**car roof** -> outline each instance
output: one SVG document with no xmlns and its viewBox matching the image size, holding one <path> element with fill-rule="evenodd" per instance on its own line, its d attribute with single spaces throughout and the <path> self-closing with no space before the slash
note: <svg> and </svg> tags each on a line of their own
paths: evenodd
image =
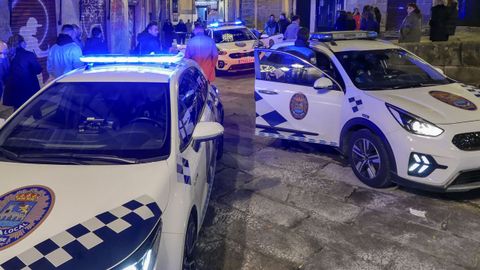
<svg viewBox="0 0 480 270">
<path fill-rule="evenodd" d="M 329 42 L 311 41 L 310 43 L 310 47 L 316 49 L 326 48 L 331 51 L 335 53 L 339 52 L 354 51 L 382 50 L 387 49 L 396 49 L 400 47 L 386 41 L 380 40 L 340 40 L 332 42 L 328 41 Z M 288 40 L 274 45 L 273 44 L 272 49 L 276 49 L 287 46 L 292 46 L 296 43 L 292 40 Z"/>
<path fill-rule="evenodd" d="M 107 64 L 81 68 L 68 73 L 57 80 L 57 82 L 137 82 L 160 83 L 168 83 L 172 75 L 183 66 L 189 66 L 194 65 L 188 60 L 182 60 L 181 62 L 174 65 L 167 66 L 163 64 Z"/>
</svg>

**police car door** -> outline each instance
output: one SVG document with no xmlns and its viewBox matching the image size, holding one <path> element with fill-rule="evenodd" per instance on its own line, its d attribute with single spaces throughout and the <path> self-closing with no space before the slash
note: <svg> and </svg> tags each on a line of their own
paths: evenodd
<svg viewBox="0 0 480 270">
<path fill-rule="evenodd" d="M 300 58 L 285 52 L 266 49 L 255 49 L 255 71 L 256 75 L 255 86 L 256 118 L 256 134 L 270 137 L 332 145 L 337 146 L 340 129 L 341 106 L 343 99 L 343 93 L 335 82 L 333 87 L 328 89 L 314 89 L 315 80 L 328 76 L 310 63 Z"/>
<path fill-rule="evenodd" d="M 179 151 L 180 151 L 177 162 L 177 173 L 178 181 L 191 186 L 192 197 L 202 219 L 206 209 L 206 204 L 212 187 L 213 181 L 212 164 L 214 169 L 214 163 L 216 159 L 214 155 L 215 151 L 214 144 L 214 140 L 200 143 L 192 140 L 192 135 L 196 125 L 200 121 L 214 121 L 212 110 L 207 106 L 208 90 L 208 84 L 202 73 L 196 67 L 191 67 L 184 71 L 179 80 L 178 115 L 179 119 L 178 124 L 180 144 Z"/>
</svg>

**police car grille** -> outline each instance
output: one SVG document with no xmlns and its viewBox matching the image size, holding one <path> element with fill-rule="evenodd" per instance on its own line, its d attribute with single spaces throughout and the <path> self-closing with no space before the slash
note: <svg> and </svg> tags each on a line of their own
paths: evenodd
<svg viewBox="0 0 480 270">
<path fill-rule="evenodd" d="M 244 57 L 252 57 L 254 56 L 254 52 L 252 51 L 253 52 L 243 53 L 233 53 L 229 55 L 231 59 L 236 59 Z"/>
<path fill-rule="evenodd" d="M 476 170 L 474 171 L 470 171 L 461 173 L 452 183 L 452 185 L 462 185 L 469 184 L 473 183 L 480 182 L 480 170 Z"/>
<path fill-rule="evenodd" d="M 248 63 L 244 64 L 241 64 L 233 65 L 228 69 L 231 70 L 247 70 L 252 69 L 254 68 L 254 64 L 252 63 Z"/>
<path fill-rule="evenodd" d="M 473 132 L 469 133 L 464 133 L 455 135 L 452 141 L 453 144 L 461 150 L 468 151 L 473 151 L 480 150 L 480 132 Z"/>
</svg>

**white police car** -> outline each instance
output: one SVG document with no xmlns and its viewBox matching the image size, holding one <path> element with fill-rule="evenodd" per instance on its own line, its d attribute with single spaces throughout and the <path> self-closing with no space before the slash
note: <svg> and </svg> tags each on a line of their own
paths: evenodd
<svg viewBox="0 0 480 270">
<path fill-rule="evenodd" d="M 218 59 L 216 67 L 217 71 L 233 72 L 253 70 L 254 66 L 254 49 L 258 44 L 257 37 L 245 26 L 241 22 L 237 21 L 235 22 L 228 22 L 222 23 L 216 22 L 209 24 L 206 31 L 208 36 L 212 37 L 217 45 L 218 51 Z"/>
<path fill-rule="evenodd" d="M 0 199 L 0 269 L 116 269 L 120 270 L 153 269 L 189 269 L 194 265 L 193 248 L 204 218 L 213 182 L 219 138 L 223 134 L 222 119 L 222 105 L 214 88 L 210 86 L 197 65 L 190 60 L 184 60 L 177 56 L 146 57 L 87 57 L 82 60 L 90 63 L 86 68 L 73 71 L 46 86 L 10 117 L 0 130 Z"/>
<path fill-rule="evenodd" d="M 480 90 L 449 79 L 442 72 L 411 53 L 393 44 L 375 39 L 376 33 L 358 32 L 334 32 L 313 34 L 310 48 L 314 50 L 316 61 L 306 61 L 300 52 L 291 47 L 292 42 L 274 45 L 275 50 L 257 49 L 255 70 L 256 134 L 270 137 L 330 145 L 336 147 L 349 158 L 353 171 L 362 182 L 373 187 L 385 187 L 393 183 L 438 191 L 466 191 L 480 187 Z"/>
</svg>

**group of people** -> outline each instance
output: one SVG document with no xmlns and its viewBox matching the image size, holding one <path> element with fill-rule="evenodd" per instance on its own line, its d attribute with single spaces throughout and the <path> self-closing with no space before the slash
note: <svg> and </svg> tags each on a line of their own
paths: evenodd
<svg viewBox="0 0 480 270">
<path fill-rule="evenodd" d="M 288 20 L 285 13 L 281 13 L 279 17 L 279 20 L 277 21 L 274 14 L 271 14 L 268 21 L 265 23 L 264 30 L 264 31 L 269 37 L 278 33 L 285 34 L 286 31 L 288 27 L 292 22 L 296 24 L 296 19 L 299 19 L 297 15 L 297 17 L 292 16 L 292 21 Z"/>
<path fill-rule="evenodd" d="M 361 30 L 370 31 L 374 31 L 380 34 L 380 27 L 382 15 L 378 7 L 367 5 L 365 5 L 362 12 L 360 15 L 359 9 L 355 8 L 353 12 L 348 11 L 339 11 L 337 19 L 333 28 L 337 31 Z"/>
</svg>

